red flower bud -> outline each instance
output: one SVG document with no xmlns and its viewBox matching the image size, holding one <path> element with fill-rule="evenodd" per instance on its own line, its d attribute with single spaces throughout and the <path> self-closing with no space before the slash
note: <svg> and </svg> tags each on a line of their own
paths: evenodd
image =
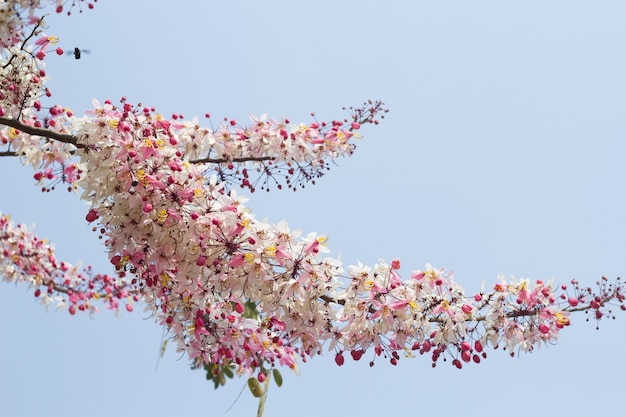
<svg viewBox="0 0 626 417">
<path fill-rule="evenodd" d="M 338 366 L 342 366 L 343 365 L 345 360 L 343 356 L 342 352 L 341 352 L 337 354 L 335 358 L 335 361 Z"/>
<path fill-rule="evenodd" d="M 91 210 L 90 210 L 86 216 L 86 220 L 90 223 L 94 221 L 99 217 L 97 211 L 93 209 Z"/>
</svg>

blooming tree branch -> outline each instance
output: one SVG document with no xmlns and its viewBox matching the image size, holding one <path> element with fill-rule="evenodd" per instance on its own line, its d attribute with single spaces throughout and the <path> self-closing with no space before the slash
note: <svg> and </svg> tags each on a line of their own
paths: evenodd
<svg viewBox="0 0 626 417">
<path fill-rule="evenodd" d="M 133 301 L 139 301 L 140 294 L 135 284 L 127 281 L 122 273 L 115 277 L 93 273 L 91 266 L 84 269 L 56 259 L 53 247 L 45 239 L 40 239 L 23 225 L 14 225 L 8 216 L 0 216 L 0 275 L 4 281 L 27 285 L 34 290 L 34 295 L 47 309 L 50 304 L 56 303 L 58 308 L 68 308 L 71 315 L 79 311 L 88 311 L 93 314 L 98 311 L 96 302 L 103 302 L 108 309 L 119 310 L 120 301 L 126 302 L 126 311 L 133 311 Z"/>
<path fill-rule="evenodd" d="M 158 324 L 166 327 L 178 350 L 187 353 L 196 367 L 205 366 L 215 376 L 229 369 L 264 383 L 271 369 L 281 365 L 296 370 L 297 364 L 327 350 L 334 351 L 336 364 L 343 365 L 346 352 L 356 361 L 368 354 L 371 366 L 378 357 L 386 357 L 394 366 L 402 356 L 428 353 L 434 365 L 447 357 L 456 368 L 486 358 L 486 347 L 502 347 L 511 353 L 532 351 L 542 345 L 554 343 L 574 312 L 589 311 L 593 320 L 612 315 L 612 305 L 624 309 L 623 285 L 619 279 L 612 283 L 603 277 L 594 289 L 581 287 L 575 280 L 565 287 L 541 281 L 500 279 L 490 290 L 468 296 L 447 271 L 428 265 L 402 281 L 399 260 L 346 267 L 328 255 L 327 237 L 312 233 L 303 236 L 282 222 L 276 225 L 257 220 L 235 189 L 297 188 L 322 176 L 336 158 L 352 155 L 362 126 L 377 123 L 387 113 L 382 102 L 369 100 L 361 107 L 347 109 L 349 116 L 336 121 L 293 124 L 288 120 L 253 116 L 247 126 L 226 118 L 216 129 L 203 126 L 197 119 L 187 121 L 176 115 L 167 120 L 153 108 L 132 104 L 124 97 L 118 106 L 108 99 L 80 118 L 63 106 L 44 107 L 41 102 L 47 95 L 44 58 L 55 38 L 42 33 L 39 19 L 20 20 L 20 2 L 9 2 L 2 16 L 13 26 L 1 34 L 4 47 L 0 69 L 0 141 L 5 156 L 15 156 L 36 169 L 35 180 L 47 192 L 60 183 L 81 192 L 81 198 L 91 205 L 85 218 L 104 241 L 115 276 L 101 275 L 56 260 L 52 247 L 23 226 L 14 226 L 6 216 L 0 219 L 0 273 L 5 281 L 30 285 L 44 304 L 69 305 L 70 313 L 95 310 L 96 301 L 103 300 L 108 308 L 118 310 L 122 301 L 130 311 L 134 302 L 142 300 Z M 21 32 L 28 25 L 33 27 L 30 37 Z M 44 2 L 29 2 L 31 8 Z"/>
</svg>

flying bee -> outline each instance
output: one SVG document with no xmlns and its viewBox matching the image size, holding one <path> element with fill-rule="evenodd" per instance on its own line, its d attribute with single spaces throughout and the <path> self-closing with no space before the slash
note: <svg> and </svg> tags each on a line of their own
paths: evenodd
<svg viewBox="0 0 626 417">
<path fill-rule="evenodd" d="M 85 49 L 81 49 L 77 47 L 76 47 L 72 50 L 74 51 L 67 51 L 66 54 L 71 55 L 73 55 L 76 60 L 80 59 L 82 53 L 89 54 L 90 52 L 90 50 Z"/>
</svg>

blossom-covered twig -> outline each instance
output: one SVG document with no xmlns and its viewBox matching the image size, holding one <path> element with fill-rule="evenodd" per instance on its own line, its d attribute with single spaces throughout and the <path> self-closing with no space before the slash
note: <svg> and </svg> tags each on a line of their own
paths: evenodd
<svg viewBox="0 0 626 417">
<path fill-rule="evenodd" d="M 26 285 L 34 290 L 34 295 L 47 309 L 50 304 L 56 304 L 58 308 L 67 308 L 71 315 L 79 311 L 97 312 L 99 303 L 103 303 L 108 308 L 119 312 L 120 302 L 124 304 L 127 311 L 132 311 L 134 302 L 139 301 L 139 293 L 136 285 L 125 278 L 123 272 L 114 277 L 93 272 L 90 266 L 83 269 L 78 265 L 56 260 L 54 248 L 44 239 L 40 239 L 30 230 L 23 225 L 14 225 L 9 216 L 0 214 L 0 275 L 3 281 Z"/>
</svg>

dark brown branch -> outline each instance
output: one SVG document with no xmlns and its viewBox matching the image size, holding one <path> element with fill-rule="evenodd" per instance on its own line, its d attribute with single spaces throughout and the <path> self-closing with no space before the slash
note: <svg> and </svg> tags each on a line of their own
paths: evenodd
<svg viewBox="0 0 626 417">
<path fill-rule="evenodd" d="M 0 125 L 12 127 L 20 131 L 31 135 L 49 138 L 63 143 L 72 144 L 79 148 L 86 148 L 86 146 L 78 143 L 76 137 L 72 135 L 59 133 L 43 128 L 39 128 L 27 125 L 17 120 L 0 116 Z"/>
<path fill-rule="evenodd" d="M 238 162 L 261 161 L 266 161 L 275 160 L 275 157 L 266 156 L 262 157 L 244 157 L 228 159 L 220 158 L 206 158 L 188 161 L 191 163 L 210 163 L 219 164 L 233 162 Z"/>
<path fill-rule="evenodd" d="M 65 143 L 74 145 L 79 148 L 86 148 L 86 146 L 77 142 L 77 138 L 75 136 L 67 134 L 61 134 L 47 129 L 30 126 L 14 119 L 4 117 L 0 117 L 0 125 L 5 125 L 16 129 L 28 134 L 38 136 L 45 137 Z M 221 158 L 204 158 L 190 161 L 190 163 L 205 163 L 220 164 L 232 162 L 241 163 L 241 162 L 258 161 L 267 161 L 274 160 L 276 157 L 265 156 L 261 157 L 242 157 L 229 159 Z M 7 151 L 5 152 L 0 152 L 0 156 L 18 156 L 13 152 Z"/>
</svg>

